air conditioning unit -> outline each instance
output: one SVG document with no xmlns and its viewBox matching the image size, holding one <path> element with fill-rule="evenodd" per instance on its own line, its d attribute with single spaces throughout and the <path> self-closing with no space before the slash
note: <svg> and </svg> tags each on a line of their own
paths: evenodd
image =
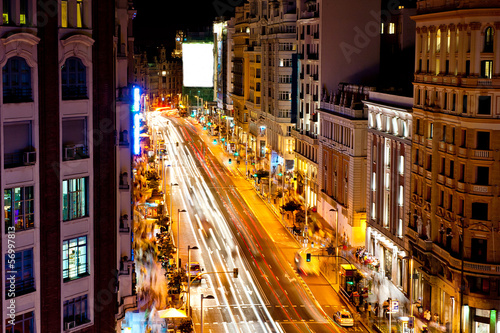
<svg viewBox="0 0 500 333">
<path fill-rule="evenodd" d="M 65 328 L 64 326 L 65 331 L 69 330 L 73 328 L 75 328 L 76 324 L 75 326 L 75 321 L 70 321 L 72 322 L 65 322 L 65 326 L 64 324 Z"/>
<path fill-rule="evenodd" d="M 71 160 L 75 159 L 76 155 L 76 146 L 74 145 L 70 145 L 72 146 L 65 146 L 64 149 L 64 160 Z"/>
<path fill-rule="evenodd" d="M 32 165 L 36 163 L 36 152 L 24 152 L 23 157 L 23 164 L 26 165 Z"/>
</svg>

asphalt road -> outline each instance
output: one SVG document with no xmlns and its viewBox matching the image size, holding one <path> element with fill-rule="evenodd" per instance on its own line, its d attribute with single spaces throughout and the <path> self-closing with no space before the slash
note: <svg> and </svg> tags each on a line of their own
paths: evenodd
<svg viewBox="0 0 500 333">
<path fill-rule="evenodd" d="M 331 287 L 322 276 L 299 276 L 292 264 L 295 253 L 300 249 L 295 241 L 253 189 L 251 183 L 244 179 L 224 153 L 219 145 L 214 145 L 211 138 L 193 120 L 184 118 L 164 118 L 160 116 L 150 124 L 158 125 L 154 134 L 165 141 L 167 155 L 163 162 L 163 178 L 167 207 L 172 202 L 175 240 L 177 237 L 177 224 L 180 220 L 179 234 L 180 254 L 183 266 L 187 263 L 187 247 L 197 246 L 198 250 L 190 250 L 191 261 L 199 262 L 204 271 L 201 282 L 191 286 L 191 308 L 196 331 L 201 331 L 201 295 L 213 295 L 214 299 L 203 299 L 203 332 L 366 332 L 361 326 L 342 328 L 331 320 L 333 313 L 342 307 L 342 303 Z M 239 268 L 238 278 L 233 277 L 233 268 Z M 172 189 L 172 195 L 170 199 L 170 183 L 178 183 Z M 178 213 L 178 209 L 186 209 L 186 213 Z"/>
</svg>

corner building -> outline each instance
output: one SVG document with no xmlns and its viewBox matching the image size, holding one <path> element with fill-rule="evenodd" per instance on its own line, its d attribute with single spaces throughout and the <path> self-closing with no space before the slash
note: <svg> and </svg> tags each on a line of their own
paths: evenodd
<svg viewBox="0 0 500 333">
<path fill-rule="evenodd" d="M 499 188 L 500 178 L 500 54 L 500 4 L 496 1 L 443 2 L 430 0 L 417 2 L 416 29 L 416 54 L 415 61 L 411 180 L 410 225 L 407 236 L 415 264 L 414 297 L 421 300 L 423 309 L 439 315 L 440 323 L 454 332 L 498 332 L 500 327 L 497 316 L 500 304 L 499 222 L 500 216 Z"/>
<path fill-rule="evenodd" d="M 115 21 L 116 1 L 79 0 L 63 1 L 2 0 L 3 14 L 0 18 L 0 64 L 3 74 L 0 98 L 0 183 L 4 212 L 1 223 L 2 286 L 0 320 L 3 332 L 114 332 L 117 306 L 118 274 L 117 239 L 118 235 L 116 163 L 117 143 L 115 132 L 128 128 L 127 122 L 116 127 L 115 67 L 116 55 L 123 56 L 127 51 L 127 29 L 120 36 L 120 50 L 116 51 Z M 15 263 L 12 267 L 5 261 L 8 250 L 8 239 L 15 239 Z M 14 324 L 10 323 L 10 312 L 7 306 L 15 302 Z M 12 269 L 16 271 L 12 280 L 7 280 Z M 127 11 L 133 4 L 119 5 Z M 126 152 L 119 152 L 120 156 L 126 157 Z M 127 100 L 127 94 L 119 97 Z"/>
</svg>

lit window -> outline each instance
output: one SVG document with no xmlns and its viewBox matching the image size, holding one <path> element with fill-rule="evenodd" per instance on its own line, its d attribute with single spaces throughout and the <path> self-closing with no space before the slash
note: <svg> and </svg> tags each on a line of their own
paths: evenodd
<svg viewBox="0 0 500 333">
<path fill-rule="evenodd" d="M 63 255 L 62 253 L 63 261 L 63 279 L 66 281 L 76 279 L 88 275 L 87 248 L 87 235 L 82 237 L 75 238 L 63 241 Z"/>
<path fill-rule="evenodd" d="M 28 0 L 20 0 L 20 23 L 21 25 L 25 25 L 29 22 L 27 22 L 28 12 Z M 7 0 L 3 0 L 5 1 Z"/>
<path fill-rule="evenodd" d="M 377 173 L 373 172 L 372 177 L 372 191 L 376 191 L 376 174 Z"/>
<path fill-rule="evenodd" d="M 19 187 L 4 190 L 4 205 L 5 227 L 5 232 L 14 231 L 26 230 L 34 227 L 34 195 L 33 186 L 27 187 Z"/>
<path fill-rule="evenodd" d="M 400 156 L 399 167 L 399 172 L 402 176 L 404 173 L 404 156 Z"/>
<path fill-rule="evenodd" d="M 439 28 L 436 35 L 436 52 L 440 52 L 441 42 L 441 31 Z"/>
<path fill-rule="evenodd" d="M 484 47 L 483 52 L 493 52 L 493 31 L 492 27 L 487 27 L 484 34 Z"/>
<path fill-rule="evenodd" d="M 374 219 L 376 218 L 375 203 L 373 201 L 372 206 L 372 210 L 371 214 L 372 212 L 371 216 L 373 220 Z"/>
<path fill-rule="evenodd" d="M 485 60 L 487 61 L 481 61 L 481 75 L 484 79 L 485 78 L 491 79 L 492 77 L 493 61 L 489 60 Z"/>
<path fill-rule="evenodd" d="M 381 34 L 384 34 L 384 24 L 382 21 L 381 26 Z"/>
<path fill-rule="evenodd" d="M 5 268 L 6 272 L 10 272 L 6 276 L 5 291 L 6 299 L 12 298 L 27 294 L 35 291 L 35 287 L 33 263 L 33 249 L 29 249 L 22 251 L 16 251 L 15 254 L 5 254 Z M 7 280 L 10 275 L 15 275 L 15 281 Z M 14 282 L 15 287 L 11 286 L 12 282 Z"/>
<path fill-rule="evenodd" d="M 88 198 L 87 188 L 88 186 L 88 178 L 81 178 L 77 179 L 63 180 L 63 221 L 71 220 L 87 216 L 88 210 L 88 204 L 87 206 Z"/>
<path fill-rule="evenodd" d="M 65 28 L 68 27 L 68 1 L 66 0 L 61 0 L 61 27 Z"/>
<path fill-rule="evenodd" d="M 393 129 L 393 133 L 394 135 L 398 135 L 399 133 L 398 123 L 398 119 L 397 118 L 393 118 L 392 121 Z"/>
<path fill-rule="evenodd" d="M 4 0 L 3 3 L 3 24 L 6 25 L 10 24 L 11 23 L 10 21 L 11 11 L 10 0 Z"/>
<path fill-rule="evenodd" d="M 389 34 L 395 34 L 395 23 L 391 23 L 393 22 L 389 23 Z"/>
<path fill-rule="evenodd" d="M 402 206 L 403 206 L 404 196 L 404 189 L 402 185 L 400 185 L 399 190 L 399 205 Z"/>
<path fill-rule="evenodd" d="M 90 322 L 88 310 L 88 305 L 87 294 L 82 296 L 78 297 L 68 300 L 64 302 L 63 311 L 63 317 L 64 329 L 67 330 L 84 324 Z"/>
</svg>

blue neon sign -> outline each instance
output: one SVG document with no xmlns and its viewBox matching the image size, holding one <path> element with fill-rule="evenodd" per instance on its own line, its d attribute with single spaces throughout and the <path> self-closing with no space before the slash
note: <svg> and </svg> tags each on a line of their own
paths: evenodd
<svg viewBox="0 0 500 333">
<path fill-rule="evenodd" d="M 140 140 L 139 142 L 140 136 L 140 114 L 136 113 L 134 115 L 134 138 L 133 151 L 135 155 L 140 155 Z"/>
<path fill-rule="evenodd" d="M 133 100 L 134 98 L 133 110 L 131 111 L 136 112 L 140 111 L 140 89 L 139 87 L 135 87 L 133 91 Z"/>
</svg>

